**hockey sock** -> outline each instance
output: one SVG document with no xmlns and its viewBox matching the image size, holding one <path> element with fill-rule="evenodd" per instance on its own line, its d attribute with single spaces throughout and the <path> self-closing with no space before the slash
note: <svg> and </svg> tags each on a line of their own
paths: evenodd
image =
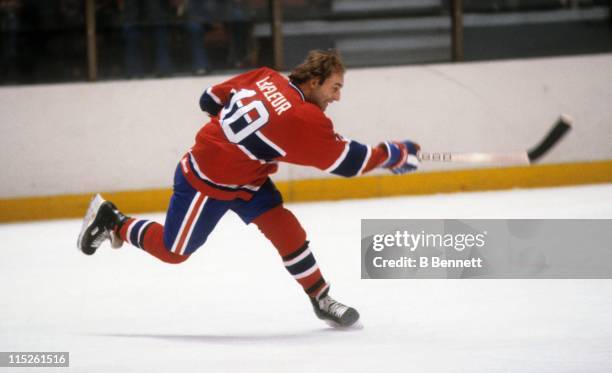
<svg viewBox="0 0 612 373">
<path fill-rule="evenodd" d="M 172 264 L 180 264 L 190 256 L 186 255 L 180 255 L 170 252 L 165 246 L 163 238 L 163 225 L 152 221 L 140 219 L 129 218 L 125 223 L 118 227 L 118 233 L 121 239 L 143 250 L 162 261 Z"/>
<path fill-rule="evenodd" d="M 288 210 L 281 205 L 264 213 L 253 221 L 259 229 L 273 244 L 281 256 L 286 269 L 302 287 L 310 297 L 317 298 L 329 287 L 324 279 L 313 255 L 308 246 L 308 241 L 306 241 L 306 234 L 296 217 Z"/>
</svg>

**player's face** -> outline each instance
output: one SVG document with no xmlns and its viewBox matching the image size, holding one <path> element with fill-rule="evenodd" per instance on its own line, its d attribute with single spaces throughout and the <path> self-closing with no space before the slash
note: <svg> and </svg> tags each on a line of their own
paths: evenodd
<svg viewBox="0 0 612 373">
<path fill-rule="evenodd" d="M 320 107 L 324 112 L 329 104 L 335 101 L 339 101 L 341 97 L 341 90 L 343 86 L 343 73 L 332 73 L 332 75 L 321 84 L 315 81 L 309 98 L 308 96 L 308 100 Z"/>
</svg>

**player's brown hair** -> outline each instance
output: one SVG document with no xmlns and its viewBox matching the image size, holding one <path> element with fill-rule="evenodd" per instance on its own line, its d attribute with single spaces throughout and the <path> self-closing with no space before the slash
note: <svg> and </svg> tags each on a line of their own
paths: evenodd
<svg viewBox="0 0 612 373">
<path fill-rule="evenodd" d="M 345 73 L 345 67 L 339 52 L 333 49 L 328 50 L 311 50 L 308 54 L 306 58 L 302 63 L 295 67 L 289 76 L 289 78 L 293 83 L 298 84 L 304 83 L 313 78 L 319 78 L 319 84 L 323 84 L 326 79 L 330 77 L 332 73 Z"/>
</svg>

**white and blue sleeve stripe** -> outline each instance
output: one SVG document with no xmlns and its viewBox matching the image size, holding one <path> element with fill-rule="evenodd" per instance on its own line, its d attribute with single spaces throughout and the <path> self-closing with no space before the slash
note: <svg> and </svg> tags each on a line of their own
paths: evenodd
<svg viewBox="0 0 612 373">
<path fill-rule="evenodd" d="M 338 159 L 328 168 L 324 171 L 341 176 L 348 177 L 356 176 L 361 174 L 371 156 L 371 150 L 369 146 L 350 140 L 345 146 L 345 148 Z"/>
</svg>

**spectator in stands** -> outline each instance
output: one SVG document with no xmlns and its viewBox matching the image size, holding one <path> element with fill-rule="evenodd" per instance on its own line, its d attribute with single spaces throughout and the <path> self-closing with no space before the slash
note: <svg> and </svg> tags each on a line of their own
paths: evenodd
<svg viewBox="0 0 612 373">
<path fill-rule="evenodd" d="M 250 12 L 250 7 L 247 1 L 243 0 L 230 0 L 228 1 L 221 1 L 223 8 L 224 23 L 227 28 L 230 37 L 227 61 L 230 67 L 243 68 L 253 64 L 249 60 L 250 53 L 252 49 L 253 28 L 254 26 Z"/>
<path fill-rule="evenodd" d="M 123 13 L 123 29 L 125 52 L 125 64 L 126 72 L 128 77 L 140 77 L 144 76 L 143 60 L 143 43 L 142 32 L 145 26 L 152 26 L 154 34 L 155 46 L 155 71 L 158 76 L 167 76 L 171 74 L 173 69 L 170 56 L 170 37 L 168 32 L 168 28 L 170 5 L 169 0 L 120 0 L 120 8 Z"/>
<path fill-rule="evenodd" d="M 212 21 L 213 15 L 213 8 L 214 4 L 209 0 L 175 0 L 177 3 L 177 12 L 180 16 L 183 11 L 181 8 L 184 8 L 186 18 L 184 23 L 185 28 L 189 35 L 190 48 L 191 54 L 192 72 L 197 75 L 201 75 L 205 74 L 210 70 L 210 66 L 208 54 L 204 44 L 205 29 Z"/>
</svg>

